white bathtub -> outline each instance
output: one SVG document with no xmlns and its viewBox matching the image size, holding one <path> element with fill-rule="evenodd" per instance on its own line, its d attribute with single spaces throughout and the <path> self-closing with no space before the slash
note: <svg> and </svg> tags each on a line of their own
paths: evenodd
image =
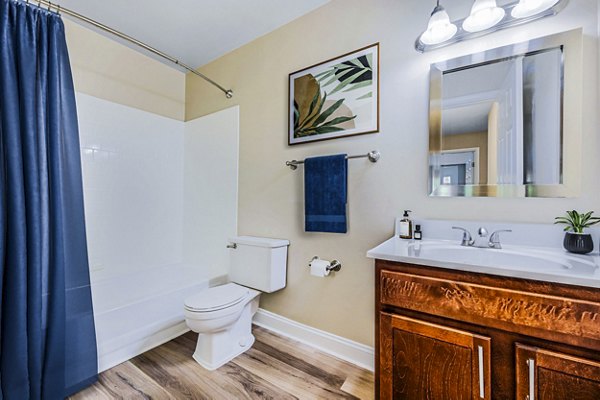
<svg viewBox="0 0 600 400">
<path fill-rule="evenodd" d="M 92 292 L 98 349 L 98 363 L 100 372 L 108 369 L 178 336 L 188 331 L 184 318 L 183 307 L 185 298 L 209 286 L 209 279 L 199 274 L 200 267 L 181 264 L 177 264 L 130 273 L 114 278 L 95 280 L 92 272 Z"/>
</svg>

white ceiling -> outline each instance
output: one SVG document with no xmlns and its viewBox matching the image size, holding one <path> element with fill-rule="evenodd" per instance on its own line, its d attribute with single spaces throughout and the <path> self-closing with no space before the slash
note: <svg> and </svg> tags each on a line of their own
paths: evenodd
<svg viewBox="0 0 600 400">
<path fill-rule="evenodd" d="M 442 130 L 442 135 L 448 135 L 488 132 L 488 118 L 493 102 L 491 101 L 484 101 L 484 102 L 472 104 L 467 106 L 447 109 L 443 109 Z"/>
<path fill-rule="evenodd" d="M 156 0 L 56 0 L 55 3 L 91 18 L 140 40 L 166 53 L 195 68 L 207 63 L 325 4 L 330 0 L 181 0 L 174 1 Z"/>
</svg>

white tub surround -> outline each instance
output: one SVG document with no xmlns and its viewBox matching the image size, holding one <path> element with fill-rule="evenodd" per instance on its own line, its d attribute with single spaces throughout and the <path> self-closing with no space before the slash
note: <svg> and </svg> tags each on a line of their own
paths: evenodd
<svg viewBox="0 0 600 400">
<path fill-rule="evenodd" d="M 238 121 L 238 106 L 186 123 L 79 93 L 77 97 L 80 131 L 87 235 L 98 348 L 99 370 L 103 371 L 186 332 L 183 303 L 184 299 L 207 288 L 210 282 L 221 281 L 228 270 L 227 238 L 237 233 Z"/>
<path fill-rule="evenodd" d="M 577 255 L 566 252 L 562 247 L 562 239 L 564 233 L 560 227 L 544 224 L 524 224 L 448 221 L 415 221 L 415 224 L 420 224 L 424 232 L 424 241 L 402 240 L 396 235 L 366 253 L 369 258 L 465 271 L 559 283 L 600 288 L 600 257 L 597 249 L 589 255 Z M 453 230 L 451 226 L 458 226 L 468 229 L 476 239 L 478 227 L 486 227 L 489 233 L 502 229 L 512 229 L 512 233 L 501 233 L 502 249 L 481 248 L 461 246 L 462 232 Z M 596 245 L 598 245 L 598 229 L 591 229 Z"/>
<path fill-rule="evenodd" d="M 86 225 L 90 269 L 92 273 L 92 286 L 95 280 L 125 276 L 131 272 L 182 262 L 183 209 L 184 123 L 171 119 L 83 94 L 77 93 L 77 100 L 82 162 Z"/>
<path fill-rule="evenodd" d="M 127 360 L 168 341 L 188 331 L 185 321 L 182 303 L 186 297 L 206 289 L 209 285 L 209 279 L 197 273 L 202 269 L 198 266 L 179 264 L 135 272 L 123 276 L 91 282 L 98 349 L 99 372 L 104 371 Z"/>
<path fill-rule="evenodd" d="M 204 266 L 213 277 L 226 273 L 229 263 L 229 252 L 226 247 L 228 238 L 237 234 L 239 136 L 239 106 L 234 106 L 226 109 L 185 123 L 185 136 L 183 152 L 184 159 L 183 168 L 183 259 L 185 263 Z"/>
</svg>

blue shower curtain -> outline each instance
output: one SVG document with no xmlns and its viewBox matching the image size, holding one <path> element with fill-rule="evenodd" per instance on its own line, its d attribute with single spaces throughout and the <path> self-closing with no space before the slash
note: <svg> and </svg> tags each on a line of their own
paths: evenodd
<svg viewBox="0 0 600 400">
<path fill-rule="evenodd" d="M 97 355 L 87 256 L 78 129 L 74 91 L 63 26 L 60 16 L 21 1 L 0 0 L 0 400 L 62 399 L 97 380 Z"/>
</svg>

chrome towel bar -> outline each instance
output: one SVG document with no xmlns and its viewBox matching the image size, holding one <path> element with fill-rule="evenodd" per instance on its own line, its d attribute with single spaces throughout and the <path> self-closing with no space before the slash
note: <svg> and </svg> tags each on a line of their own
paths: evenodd
<svg viewBox="0 0 600 400">
<path fill-rule="evenodd" d="M 347 156 L 346 159 L 350 159 L 367 158 L 372 162 L 375 163 L 380 159 L 380 155 L 379 151 L 375 150 L 374 150 L 367 153 L 369 154 L 359 155 Z M 293 160 L 289 161 L 286 161 L 285 165 L 289 167 L 293 170 L 297 169 L 298 165 L 303 164 L 304 164 L 304 160 Z"/>
</svg>

